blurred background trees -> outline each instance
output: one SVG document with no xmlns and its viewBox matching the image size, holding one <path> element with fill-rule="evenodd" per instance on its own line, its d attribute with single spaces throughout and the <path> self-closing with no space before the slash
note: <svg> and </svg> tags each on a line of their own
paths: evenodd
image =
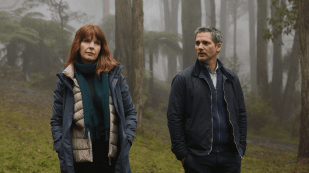
<svg viewBox="0 0 309 173">
<path fill-rule="evenodd" d="M 88 23 L 97 24 L 104 32 L 114 58 L 125 66 L 123 73 L 127 80 L 135 104 L 138 111 L 138 120 L 142 126 L 142 119 L 150 119 L 159 112 L 163 120 L 166 112 L 171 81 L 176 74 L 194 63 L 196 59 L 194 48 L 194 32 L 199 25 L 213 26 L 221 30 L 223 38 L 222 48 L 218 56 L 226 66 L 236 72 L 240 79 L 245 94 L 247 107 L 249 136 L 267 137 L 272 139 L 299 140 L 299 157 L 308 157 L 308 139 L 305 127 L 308 127 L 308 92 L 306 82 L 308 78 L 308 54 L 307 25 L 308 13 L 305 9 L 308 5 L 306 0 L 162 0 L 147 1 L 137 0 L 119 0 L 115 1 L 105 0 L 96 0 L 94 4 L 100 8 L 95 16 L 89 15 L 85 9 L 95 7 L 84 7 L 73 11 L 73 3 L 79 4 L 83 1 L 55 0 L 23 0 L 0 8 L 0 79 L 11 81 L 15 80 L 23 85 L 42 89 L 53 90 L 57 79 L 55 74 L 62 70 L 75 32 L 80 26 Z M 100 19 L 94 21 L 96 16 Z"/>
</svg>

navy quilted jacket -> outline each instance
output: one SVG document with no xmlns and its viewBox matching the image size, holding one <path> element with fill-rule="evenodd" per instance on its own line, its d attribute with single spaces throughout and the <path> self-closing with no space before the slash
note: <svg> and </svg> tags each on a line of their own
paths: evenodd
<svg viewBox="0 0 309 173">
<path fill-rule="evenodd" d="M 73 85 L 73 81 L 60 72 L 56 75 L 59 77 L 54 93 L 54 99 L 53 112 L 51 120 L 51 128 L 54 141 L 54 149 L 58 154 L 60 162 L 60 168 L 62 173 L 74 173 L 72 141 L 71 131 L 70 129 L 73 121 L 74 107 Z M 129 92 L 129 88 L 126 84 L 126 80 L 120 73 L 123 67 L 122 65 L 118 66 L 115 66 L 108 74 L 110 89 L 115 108 L 117 112 L 119 123 L 118 130 L 120 145 L 119 152 L 119 156 L 117 160 L 115 173 L 130 173 L 132 172 L 130 167 L 128 155 L 135 135 L 135 130 L 137 126 L 136 111 L 131 97 Z"/>
</svg>

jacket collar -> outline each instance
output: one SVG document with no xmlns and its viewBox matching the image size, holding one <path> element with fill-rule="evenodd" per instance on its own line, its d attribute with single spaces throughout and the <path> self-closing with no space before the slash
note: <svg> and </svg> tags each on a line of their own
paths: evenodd
<svg viewBox="0 0 309 173">
<path fill-rule="evenodd" d="M 232 81 L 234 79 L 234 75 L 235 74 L 231 73 L 231 71 L 224 67 L 223 63 L 218 59 L 217 58 L 218 68 L 220 68 L 224 76 L 225 75 L 227 78 L 228 79 Z M 192 76 L 199 77 L 200 74 L 202 69 L 202 62 L 197 59 L 195 64 L 194 67 L 194 68 L 191 74 Z"/>
<path fill-rule="evenodd" d="M 78 87 L 79 87 L 79 85 L 77 81 L 74 76 L 74 64 L 70 64 L 67 68 L 62 71 L 63 74 L 69 78 L 73 80 L 74 84 Z"/>
</svg>

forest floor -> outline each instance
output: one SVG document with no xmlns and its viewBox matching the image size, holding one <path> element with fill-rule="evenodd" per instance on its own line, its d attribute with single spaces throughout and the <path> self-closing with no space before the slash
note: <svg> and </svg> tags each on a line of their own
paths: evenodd
<svg viewBox="0 0 309 173">
<path fill-rule="evenodd" d="M 10 82 L 0 79 L 0 116 L 3 121 L 0 122 L 0 136 L 5 136 L 0 142 L 0 172 L 27 172 L 31 169 L 31 172 L 57 172 L 59 166 L 57 154 L 52 149 L 53 144 L 49 125 L 52 110 L 53 98 L 53 91 L 47 91 L 43 92 L 23 87 L 19 82 Z M 143 131 L 137 131 L 137 137 L 134 141 L 130 153 L 130 160 L 132 172 L 160 172 L 173 173 L 184 172 L 180 162 L 176 160 L 175 156 L 170 149 L 170 140 L 167 126 L 166 113 L 162 112 L 157 112 L 152 119 L 144 119 Z M 247 149 L 245 158 L 242 162 L 242 172 L 309 172 L 309 167 L 308 163 L 296 163 L 298 145 L 294 143 L 276 141 L 269 139 L 264 139 L 248 137 L 247 142 Z"/>
</svg>

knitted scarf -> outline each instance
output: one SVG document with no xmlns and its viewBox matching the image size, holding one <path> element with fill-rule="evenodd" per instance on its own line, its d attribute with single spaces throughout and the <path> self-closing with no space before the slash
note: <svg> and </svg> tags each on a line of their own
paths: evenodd
<svg viewBox="0 0 309 173">
<path fill-rule="evenodd" d="M 104 117 L 104 122 L 100 122 L 98 116 L 101 116 L 96 114 L 94 104 L 92 100 L 91 93 L 89 86 L 86 79 L 82 74 L 94 73 L 96 67 L 96 63 L 90 64 L 83 64 L 81 60 L 79 60 L 74 63 L 74 69 L 75 75 L 81 90 L 83 107 L 84 116 L 85 130 L 85 139 L 89 138 L 88 137 L 88 130 L 90 131 L 91 139 L 94 140 L 100 138 L 100 125 L 104 124 L 105 136 L 105 141 L 109 140 L 110 117 L 109 102 L 109 90 L 108 75 L 104 72 L 102 72 L 100 80 L 95 73 L 94 85 L 94 90 L 97 103 L 100 108 L 102 108 Z"/>
</svg>

